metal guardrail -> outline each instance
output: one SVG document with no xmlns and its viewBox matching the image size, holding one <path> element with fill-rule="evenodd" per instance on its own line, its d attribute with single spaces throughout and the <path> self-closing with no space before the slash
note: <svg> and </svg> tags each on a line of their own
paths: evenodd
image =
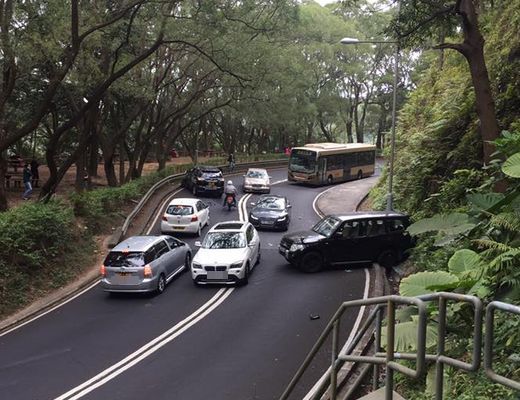
<svg viewBox="0 0 520 400">
<path fill-rule="evenodd" d="M 130 213 L 125 220 L 121 228 L 121 233 L 120 238 L 124 238 L 132 221 L 148 201 L 155 193 L 159 189 L 166 184 L 177 180 L 181 180 L 185 175 L 185 173 L 180 173 L 171 175 L 161 180 L 155 184 L 149 189 Z M 273 160 L 257 161 L 241 163 L 237 163 L 231 171 L 228 165 L 217 166 L 224 172 L 225 171 L 231 174 L 246 168 L 253 167 L 274 167 L 286 165 L 288 160 L 283 158 L 281 159 Z"/>
<path fill-rule="evenodd" d="M 441 292 L 412 298 L 396 296 L 386 296 L 369 299 L 344 302 L 340 307 L 326 327 L 279 399 L 287 400 L 300 379 L 332 331 L 331 366 L 328 371 L 328 379 L 324 379 L 317 389 L 313 399 L 319 399 L 328 389 L 328 395 L 331 400 L 337 400 L 337 371 L 345 361 L 365 363 L 373 365 L 372 385 L 373 391 L 379 388 L 379 369 L 382 364 L 386 367 L 385 388 L 385 400 L 393 399 L 394 371 L 400 372 L 412 378 L 419 378 L 423 376 L 426 362 L 434 362 L 436 367 L 435 382 L 435 400 L 443 400 L 444 368 L 445 364 L 471 373 L 477 371 L 481 363 L 482 341 L 482 315 L 484 308 L 482 302 L 477 297 L 453 293 Z M 464 362 L 445 355 L 445 348 L 447 313 L 447 304 L 453 301 L 467 303 L 473 307 L 473 346 L 471 363 Z M 395 327 L 395 313 L 397 304 L 407 304 L 417 306 L 418 312 L 417 353 L 400 353 L 394 351 Z M 520 383 L 496 373 L 492 370 L 494 309 L 520 315 L 520 307 L 500 302 L 491 302 L 486 308 L 486 334 L 484 350 L 484 371 L 492 381 L 516 390 L 520 390 Z M 343 354 L 338 354 L 339 320 L 346 309 L 363 305 L 376 305 Z M 434 301 L 438 303 L 439 312 L 437 317 L 438 339 L 436 354 L 426 354 L 426 304 Z M 374 336 L 373 356 L 353 355 L 353 351 L 367 332 Z M 386 352 L 381 352 L 381 331 L 385 308 L 387 312 L 387 339 Z M 394 360 L 415 360 L 416 370 L 412 369 L 399 364 Z M 344 398 L 350 399 L 355 388 L 350 388 Z"/>
</svg>

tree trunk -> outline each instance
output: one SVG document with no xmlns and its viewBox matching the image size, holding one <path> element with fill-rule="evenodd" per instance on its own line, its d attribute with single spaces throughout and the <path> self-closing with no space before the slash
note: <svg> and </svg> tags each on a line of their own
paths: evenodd
<svg viewBox="0 0 520 400">
<path fill-rule="evenodd" d="M 114 159 L 114 152 L 112 151 L 103 151 L 104 165 L 104 169 L 108 186 L 113 187 L 117 187 L 118 185 L 117 177 L 115 172 Z"/>
<path fill-rule="evenodd" d="M 83 154 L 81 154 L 76 162 L 76 171 L 75 184 L 75 188 L 77 192 L 82 192 L 85 188 L 85 182 L 84 177 L 85 179 L 86 165 L 86 159 L 87 155 Z"/>
<path fill-rule="evenodd" d="M 5 187 L 5 175 L 7 172 L 7 165 L 6 152 L 0 152 L 0 212 L 6 211 L 8 208 L 7 197 Z"/>
</svg>

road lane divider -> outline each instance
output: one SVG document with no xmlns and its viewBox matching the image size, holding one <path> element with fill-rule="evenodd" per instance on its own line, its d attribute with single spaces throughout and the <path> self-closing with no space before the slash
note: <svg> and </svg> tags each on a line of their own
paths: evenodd
<svg viewBox="0 0 520 400">
<path fill-rule="evenodd" d="M 189 316 L 159 336 L 115 364 L 101 372 L 87 381 L 54 399 L 57 400 L 73 400 L 81 398 L 95 389 L 103 385 L 138 363 L 151 355 L 173 340 L 208 315 L 226 300 L 235 288 L 222 288 L 207 302 Z"/>
</svg>

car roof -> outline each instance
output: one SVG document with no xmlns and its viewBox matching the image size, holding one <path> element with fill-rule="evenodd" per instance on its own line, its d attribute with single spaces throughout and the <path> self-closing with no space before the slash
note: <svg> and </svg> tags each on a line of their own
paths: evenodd
<svg viewBox="0 0 520 400">
<path fill-rule="evenodd" d="M 141 252 L 145 251 L 165 237 L 164 235 L 158 236 L 151 235 L 149 236 L 133 236 L 126 239 L 115 246 L 111 251 L 123 251 L 125 250 L 135 252 Z"/>
<path fill-rule="evenodd" d="M 395 211 L 363 211 L 361 212 L 355 212 L 340 214 L 333 214 L 329 215 L 332 216 L 343 221 L 350 220 L 359 219 L 382 218 L 410 218 L 407 214 Z"/>
<path fill-rule="evenodd" d="M 258 172 L 267 172 L 267 170 L 262 168 L 248 168 L 248 173 L 249 171 Z"/>
<path fill-rule="evenodd" d="M 171 201 L 170 201 L 169 205 L 187 205 L 194 206 L 199 200 L 200 199 L 192 198 L 176 198 Z"/>
<path fill-rule="evenodd" d="M 224 221 L 226 222 L 221 222 L 216 224 L 211 228 L 209 232 L 217 231 L 222 232 L 220 231 L 240 232 L 244 232 L 249 224 L 247 222 L 239 221 Z"/>
</svg>

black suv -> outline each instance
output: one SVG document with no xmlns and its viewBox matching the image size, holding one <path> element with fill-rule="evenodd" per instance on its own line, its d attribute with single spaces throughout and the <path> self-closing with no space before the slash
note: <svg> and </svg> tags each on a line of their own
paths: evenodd
<svg viewBox="0 0 520 400">
<path fill-rule="evenodd" d="M 193 195 L 197 195 L 200 193 L 212 193 L 221 196 L 224 190 L 224 178 L 221 170 L 217 167 L 201 166 L 197 166 L 187 171 L 182 182 L 183 186 L 192 191 Z"/>
<path fill-rule="evenodd" d="M 396 212 L 358 212 L 341 215 L 334 215 L 326 216 L 310 230 L 287 234 L 282 239 L 279 246 L 279 252 L 292 264 L 296 265 L 305 272 L 318 272 L 326 265 L 336 265 L 354 263 L 367 263 L 376 262 L 385 267 L 391 267 L 406 257 L 406 250 L 414 246 L 414 241 L 406 231 L 406 227 L 410 224 L 408 215 Z"/>
</svg>

